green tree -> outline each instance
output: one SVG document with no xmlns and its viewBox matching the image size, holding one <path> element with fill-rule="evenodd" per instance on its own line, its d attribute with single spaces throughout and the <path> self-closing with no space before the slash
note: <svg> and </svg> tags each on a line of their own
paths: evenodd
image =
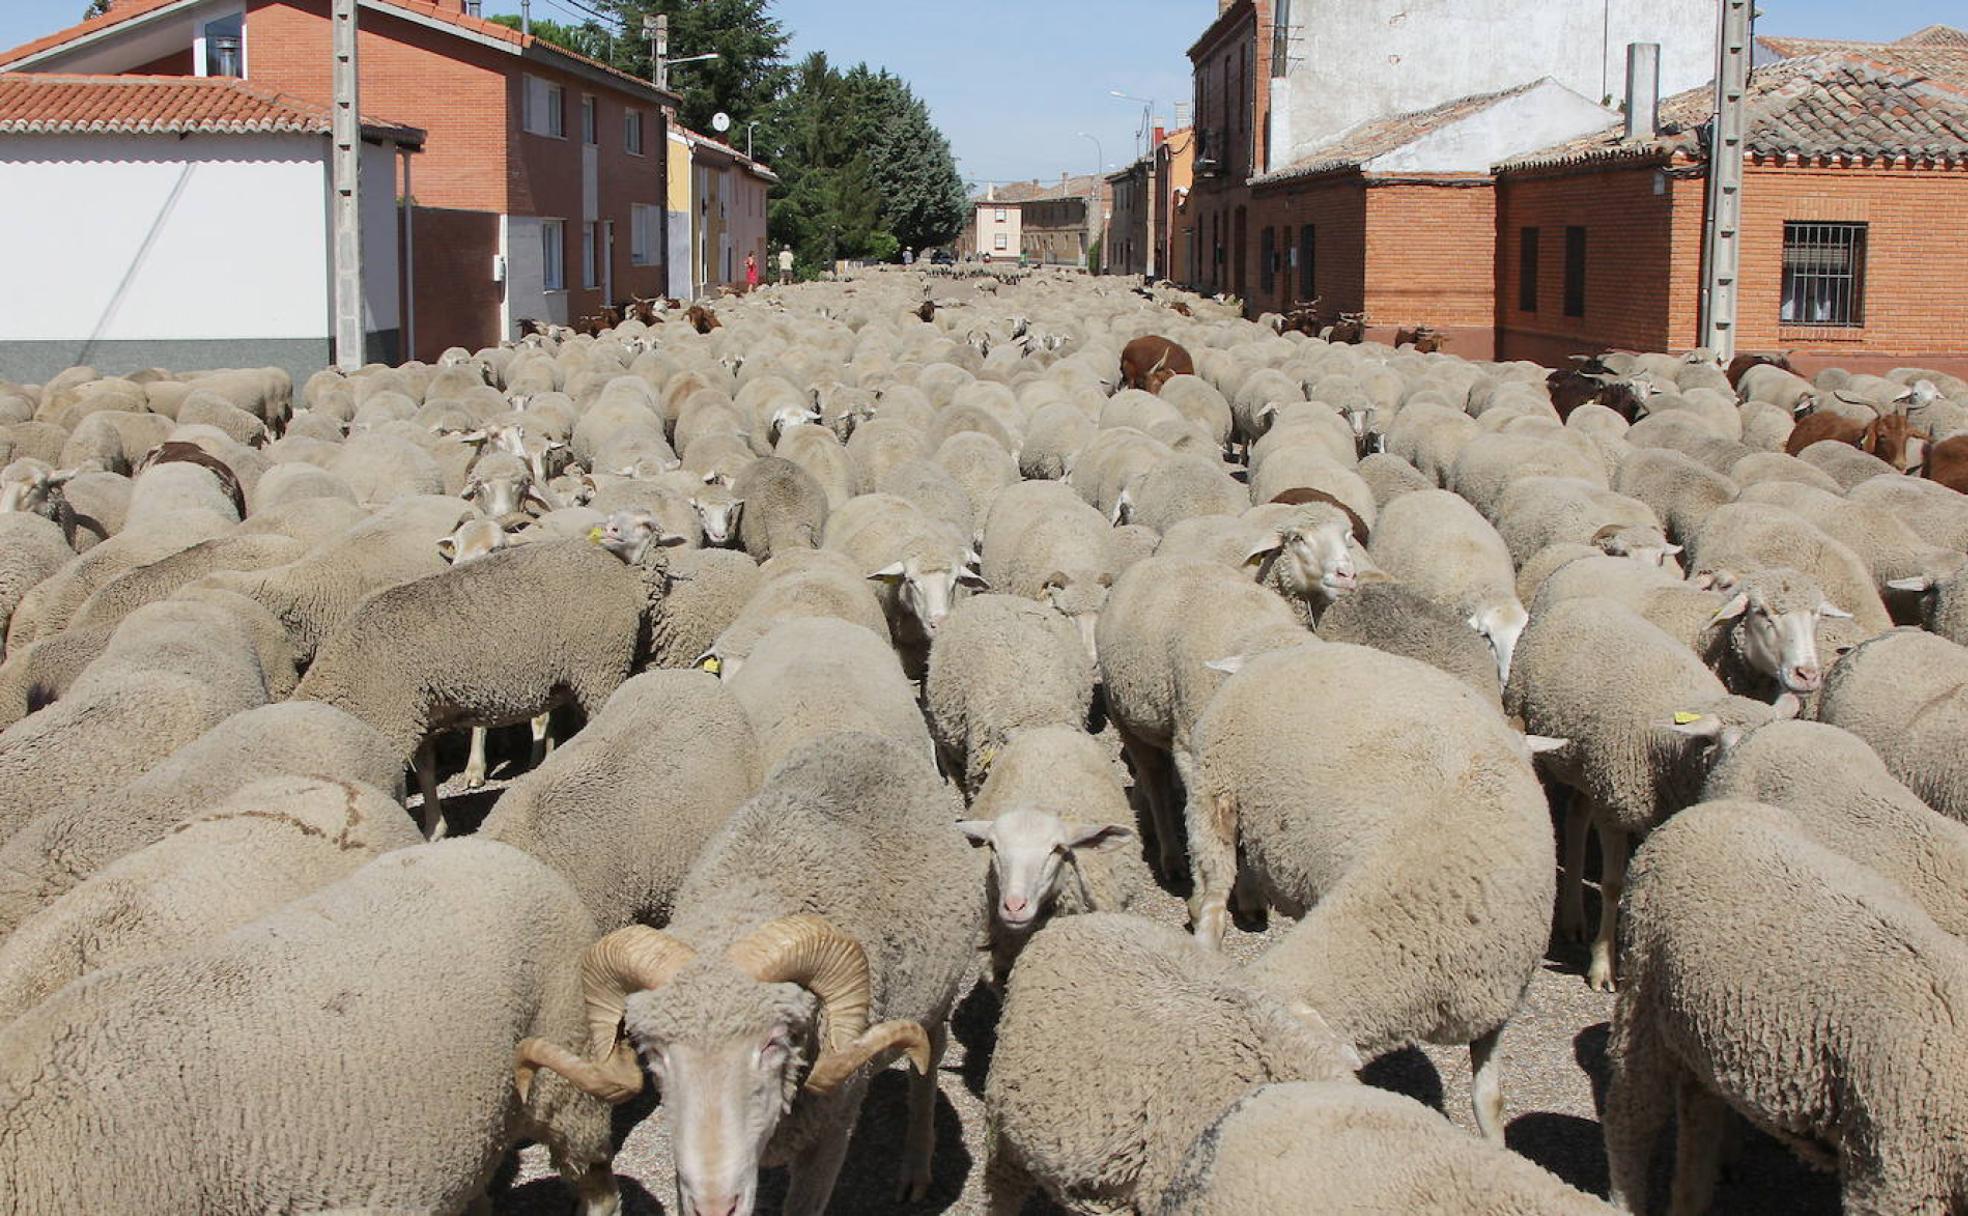
<svg viewBox="0 0 1968 1216">
<path fill-rule="evenodd" d="M 533 18 L 530 23 L 530 31 L 536 37 L 599 61 L 608 62 L 613 52 L 613 43 L 617 40 L 610 31 L 592 19 L 577 26 L 540 18 Z M 522 21 L 518 15 L 498 15 L 488 19 L 514 29 L 521 29 Z"/>
<path fill-rule="evenodd" d="M 785 56 L 791 35 L 772 14 L 770 0 L 594 0 L 593 7 L 618 21 L 622 32 L 609 63 L 648 80 L 651 76 L 650 42 L 642 33 L 644 17 L 665 14 L 669 20 L 669 58 L 674 59 L 714 52 L 721 58 L 682 66 L 671 73 L 670 87 L 683 97 L 678 115 L 685 126 L 707 133 L 714 113 L 727 112 L 738 130 L 766 113 L 785 86 L 787 75 Z M 761 128 L 761 139 L 770 134 Z"/>
<path fill-rule="evenodd" d="M 109 10 L 109 0 L 90 0 L 83 14 L 83 19 L 87 20 L 106 14 Z"/>
<path fill-rule="evenodd" d="M 882 224 L 902 244 L 919 250 L 953 241 L 960 229 L 965 209 L 965 192 L 947 139 L 936 127 L 927 107 L 904 81 L 884 70 L 876 74 L 863 63 L 848 72 L 844 81 L 849 98 L 848 123 L 854 144 L 865 150 L 881 201 Z"/>
</svg>

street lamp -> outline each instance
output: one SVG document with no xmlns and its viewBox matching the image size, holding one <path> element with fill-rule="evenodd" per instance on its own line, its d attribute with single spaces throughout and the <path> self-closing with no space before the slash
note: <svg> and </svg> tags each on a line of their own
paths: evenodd
<svg viewBox="0 0 1968 1216">
<path fill-rule="evenodd" d="M 1079 132 L 1079 137 L 1086 138 L 1095 143 L 1096 147 L 1096 178 L 1102 174 L 1106 163 L 1104 159 L 1104 150 L 1100 140 L 1095 136 L 1086 132 Z"/>
<path fill-rule="evenodd" d="M 753 133 L 756 126 L 760 125 L 760 120 L 754 120 L 746 123 L 747 150 L 746 154 L 748 160 L 753 158 Z"/>
<path fill-rule="evenodd" d="M 1144 142 L 1150 137 L 1152 130 L 1152 116 L 1155 102 L 1153 100 L 1130 95 L 1118 90 L 1110 90 L 1110 96 L 1122 100 L 1140 103 L 1144 105 L 1144 116 L 1142 126 L 1137 139 Z"/>
<path fill-rule="evenodd" d="M 697 55 L 672 59 L 658 58 L 658 87 L 667 88 L 669 70 L 676 66 L 721 59 L 721 53 L 712 52 Z"/>
</svg>

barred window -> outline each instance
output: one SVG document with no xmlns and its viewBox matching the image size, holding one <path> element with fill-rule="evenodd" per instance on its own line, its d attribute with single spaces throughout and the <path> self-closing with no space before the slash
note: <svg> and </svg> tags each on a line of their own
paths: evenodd
<svg viewBox="0 0 1968 1216">
<path fill-rule="evenodd" d="M 1780 321 L 1792 325 L 1859 326 L 1863 324 L 1863 295 L 1867 226 L 1863 223 L 1785 223 Z"/>
<path fill-rule="evenodd" d="M 1260 248 L 1261 290 L 1268 294 L 1274 290 L 1276 270 L 1276 230 L 1268 226 L 1261 231 Z"/>
<path fill-rule="evenodd" d="M 1579 226 L 1568 226 L 1565 231 L 1565 256 L 1563 294 L 1563 310 L 1565 317 L 1585 317 L 1586 285 L 1586 257 L 1587 245 L 1586 228 Z"/>
<path fill-rule="evenodd" d="M 1308 301 L 1316 296 L 1315 256 L 1316 248 L 1316 229 L 1313 224 L 1302 227 L 1299 234 L 1300 252 L 1298 263 L 1300 278 L 1299 295 Z"/>
<path fill-rule="evenodd" d="M 1524 313 L 1535 314 L 1538 310 L 1540 231 L 1537 226 L 1525 226 L 1520 232 L 1518 279 L 1518 309 Z"/>
</svg>

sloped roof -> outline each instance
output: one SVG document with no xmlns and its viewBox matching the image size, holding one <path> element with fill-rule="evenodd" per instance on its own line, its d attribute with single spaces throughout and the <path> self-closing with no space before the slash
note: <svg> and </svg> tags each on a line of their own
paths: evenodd
<svg viewBox="0 0 1968 1216">
<path fill-rule="evenodd" d="M 681 135 L 693 149 L 701 147 L 729 157 L 733 162 L 757 175 L 774 182 L 779 180 L 778 175 L 762 162 L 737 151 L 734 147 L 725 141 L 704 135 L 673 122 L 670 129 Z"/>
<path fill-rule="evenodd" d="M 328 109 L 290 97 L 253 88 L 247 81 L 222 77 L 85 76 L 33 73 L 0 73 L 0 134 L 331 134 L 333 121 Z M 364 136 L 420 148 L 426 135 L 419 129 L 365 118 Z"/>
<path fill-rule="evenodd" d="M 1747 102 L 1745 150 L 1759 156 L 1898 158 L 1955 163 L 1968 162 L 1968 96 L 1948 85 L 1919 75 L 1886 70 L 1869 60 L 1845 53 L 1830 52 L 1781 60 L 1753 72 Z M 1663 100 L 1660 111 L 1662 135 L 1627 142 L 1619 126 L 1503 162 L 1496 170 L 1508 172 L 1599 163 L 1665 161 L 1677 156 L 1702 158 L 1699 130 L 1713 114 L 1713 85 L 1703 85 Z"/>
<path fill-rule="evenodd" d="M 1342 170 L 1357 169 L 1369 161 L 1403 147 L 1423 137 L 1483 111 L 1503 101 L 1529 93 L 1546 82 L 1542 78 L 1507 90 L 1461 97 L 1428 109 L 1371 120 L 1354 126 L 1297 161 L 1251 180 L 1251 185 L 1260 186 Z"/>
<path fill-rule="evenodd" d="M 1064 182 L 1037 179 L 998 185 L 993 199 L 980 195 L 971 200 L 973 204 L 991 203 L 1000 205 L 1081 197 L 1098 192 L 1098 187 L 1107 180 L 1104 175 L 1080 175 L 1067 178 Z"/>
<path fill-rule="evenodd" d="M 565 60 L 590 72 L 601 73 L 638 92 L 659 93 L 674 101 L 674 95 L 643 79 L 549 41 L 485 18 L 466 14 L 434 0 L 361 0 L 362 6 L 449 29 L 484 42 L 503 43 L 519 54 L 533 51 Z M 0 68 L 121 24 L 132 22 L 170 8 L 187 5 L 190 0 L 124 0 L 111 11 L 0 53 Z"/>
<path fill-rule="evenodd" d="M 1968 92 L 1968 32 L 1945 25 L 1933 25 L 1891 43 L 1844 40 L 1809 39 L 1768 36 L 1757 39 L 1760 48 L 1786 59 L 1832 54 L 1858 58 L 1886 70 L 1924 78 Z"/>
</svg>

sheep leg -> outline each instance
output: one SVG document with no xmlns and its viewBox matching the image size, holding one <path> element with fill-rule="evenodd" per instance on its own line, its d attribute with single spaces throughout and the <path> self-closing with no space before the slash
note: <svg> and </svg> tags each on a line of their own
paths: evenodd
<svg viewBox="0 0 1968 1216">
<path fill-rule="evenodd" d="M 1019 1216 L 1027 1199 L 1036 1187 L 1034 1179 L 1014 1158 L 1012 1153 L 995 1132 L 987 1133 L 985 1187 L 988 1216 Z"/>
<path fill-rule="evenodd" d="M 1227 903 L 1235 883 L 1237 868 L 1235 841 L 1237 816 L 1235 798 L 1227 793 L 1211 795 L 1192 788 L 1188 801 L 1186 814 L 1194 878 L 1190 906 L 1193 935 L 1210 949 L 1219 949 L 1227 929 Z"/>
<path fill-rule="evenodd" d="M 428 738 L 418 748 L 415 759 L 416 774 L 422 797 L 422 828 L 427 839 L 432 841 L 444 838 L 446 826 L 438 793 L 434 739 Z"/>
<path fill-rule="evenodd" d="M 1581 943 L 1585 941 L 1583 879 L 1590 825 L 1584 795 L 1574 792 L 1570 797 L 1564 820 L 1564 839 L 1565 849 L 1558 923 L 1560 936 L 1563 940 Z"/>
<path fill-rule="evenodd" d="M 483 788 L 488 768 L 486 753 L 486 749 L 489 732 L 484 726 L 470 728 L 470 747 L 468 759 L 463 775 L 465 787 L 469 789 Z"/>
<path fill-rule="evenodd" d="M 783 1216 L 822 1216 L 829 1204 L 848 1146 L 852 1127 L 850 1123 L 829 1129 L 790 1163 L 790 1179 L 782 1210 Z M 851 1110 L 858 1107 L 858 1101 L 845 1108 Z"/>
<path fill-rule="evenodd" d="M 925 1074 L 911 1075 L 908 1109 L 908 1123 L 903 1154 L 903 1162 L 897 1193 L 898 1201 L 912 1203 L 923 1200 L 930 1188 L 935 1140 L 934 1117 L 940 1064 L 948 1043 L 947 1018 L 939 1018 L 929 1029 L 930 1067 Z"/>
<path fill-rule="evenodd" d="M 530 767 L 537 768 L 553 750 L 553 740 L 550 733 L 551 721 L 551 710 L 533 718 L 531 722 L 532 740 L 532 751 L 530 759 Z"/>
<path fill-rule="evenodd" d="M 1597 933 L 1593 941 L 1588 976 L 1588 986 L 1597 991 L 1610 992 L 1615 989 L 1614 954 L 1619 901 L 1623 890 L 1628 851 L 1626 833 L 1603 822 L 1596 825 L 1601 847 L 1600 913 Z"/>
<path fill-rule="evenodd" d="M 1672 1063 L 1650 1028 L 1641 1023 L 1644 1012 L 1623 1009 L 1616 1012 L 1609 1046 L 1610 1076 L 1602 1114 L 1603 1139 L 1609 1171 L 1609 1202 L 1618 1212 L 1645 1213 L 1649 1210 L 1649 1169 L 1655 1142 L 1670 1112 Z"/>
<path fill-rule="evenodd" d="M 1170 797 L 1167 763 L 1160 751 L 1121 732 L 1123 747 L 1145 804 L 1156 839 L 1156 856 L 1161 879 L 1170 881 L 1177 872 L 1179 831 Z"/>
<path fill-rule="evenodd" d="M 1503 1026 L 1499 1026 L 1471 1041 L 1469 1048 L 1472 1071 L 1472 1107 L 1478 1127 L 1484 1136 L 1501 1143 L 1504 1137 L 1504 1108 L 1501 1078 L 1501 1064 L 1498 1048 Z"/>
<path fill-rule="evenodd" d="M 1698 1216 L 1708 1210 L 1719 1171 L 1721 1141 L 1730 1112 L 1721 1100 L 1703 1089 L 1691 1075 L 1683 1074 L 1677 1089 L 1677 1129 L 1675 1170 L 1672 1187 L 1670 1211 L 1678 1216 Z"/>
</svg>

